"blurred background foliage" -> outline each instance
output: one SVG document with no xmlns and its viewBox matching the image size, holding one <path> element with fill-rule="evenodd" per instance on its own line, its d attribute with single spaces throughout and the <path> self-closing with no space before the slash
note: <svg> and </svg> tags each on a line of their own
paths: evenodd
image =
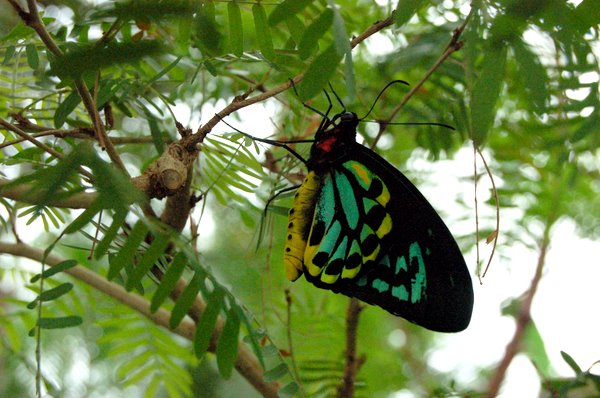
<svg viewBox="0 0 600 398">
<path fill-rule="evenodd" d="M 596 239 L 600 236 L 600 157 L 598 63 L 600 10 L 595 0 L 577 2 L 500 0 L 387 2 L 331 0 L 277 1 L 38 1 L 44 24 L 65 55 L 53 56 L 32 29 L 25 26 L 8 2 L 3 0 L 0 16 L 0 117 L 15 123 L 26 119 L 32 123 L 22 128 L 61 154 L 76 151 L 92 125 L 72 81 L 82 78 L 95 93 L 96 101 L 130 173 L 136 177 L 177 137 L 176 120 L 194 131 L 239 94 L 265 92 L 305 72 L 299 86 L 230 116 L 229 122 L 247 134 L 278 139 L 311 138 L 320 116 L 302 106 L 302 100 L 324 112 L 329 104 L 320 92 L 329 81 L 348 109 L 365 115 L 383 86 L 396 78 L 417 84 L 445 50 L 455 30 L 466 20 L 461 49 L 441 64 L 393 120 L 397 122 L 442 122 L 455 126 L 455 132 L 432 125 L 388 126 L 376 150 L 417 182 L 434 186 L 425 173 L 411 169 L 416 159 L 443 160 L 465 155 L 474 144 L 484 152 L 498 186 L 501 216 L 506 222 L 500 237 L 499 260 L 506 260 L 509 247 L 522 244 L 537 252 L 551 241 L 551 230 L 558 220 L 572 219 L 581 237 Z M 278 190 L 298 183 L 302 168 L 285 151 L 249 141 L 228 127 L 221 125 L 207 137 L 194 168 L 193 188 L 202 198 L 193 213 L 201 262 L 253 316 L 295 374 L 305 397 L 334 395 L 344 364 L 346 299 L 300 281 L 291 286 L 285 279 L 280 262 L 289 197 L 274 202 L 273 211 L 262 217 L 265 204 Z M 228 380 L 219 377 L 213 355 L 197 360 L 189 344 L 85 285 L 76 283 L 73 291 L 46 309 L 52 313 L 82 316 L 82 326 L 43 334 L 44 385 L 51 396 L 246 396 L 258 394 L 236 374 Z M 466 377 L 460 369 L 442 373 L 427 363 L 438 336 L 374 308 L 363 312 L 359 326 L 358 350 L 366 357 L 357 379 L 357 396 L 384 397 L 398 390 L 414 396 L 472 396 L 485 391 L 494 368 L 471 364 Z M 25 262 L 3 255 L 0 264 L 0 396 L 31 396 L 35 373 L 34 342 L 27 334 L 36 322 L 36 313 L 24 307 L 38 292 L 28 281 L 38 270 Z M 2 239 L 9 241 L 13 223 L 35 235 L 30 244 L 45 248 L 78 213 L 49 207 L 27 210 L 26 203 L 0 198 Z M 543 338 L 533 324 L 523 343 L 524 352 L 540 367 L 540 382 L 552 397 L 565 396 L 583 385 L 600 392 L 598 379 L 565 354 L 564 358 L 574 371 L 573 378 L 555 378 L 543 347 Z M 22 142 L 10 131 L 3 129 L 2 176 L 11 180 L 58 164 L 57 159 L 41 149 Z M 476 242 L 469 170 L 457 177 L 471 191 L 443 199 L 454 203 L 441 214 L 466 227 L 456 236 L 465 253 L 471 253 Z M 105 276 L 108 262 L 86 260 L 91 241 L 83 234 L 69 236 L 57 250 Z M 480 243 L 495 229 L 494 199 L 484 171 L 480 167 Z M 408 90 L 394 85 L 376 105 L 370 119 L 389 118 Z M 347 41 L 394 14 L 393 23 L 351 50 Z M 360 125 L 363 139 L 371 143 L 377 133 L 376 123 Z M 291 322 L 287 319 L 286 289 L 291 289 Z M 79 187 L 79 177 L 72 177 L 64 186 Z M 155 289 L 149 280 L 142 282 L 146 293 Z M 52 135 L 51 129 L 62 129 L 63 135 Z M 58 274 L 56 285 L 69 279 Z M 296 149 L 306 157 L 307 145 Z"/>
</svg>

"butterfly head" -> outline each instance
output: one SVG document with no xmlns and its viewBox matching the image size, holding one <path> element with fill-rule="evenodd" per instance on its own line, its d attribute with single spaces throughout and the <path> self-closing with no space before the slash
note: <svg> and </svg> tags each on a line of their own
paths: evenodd
<svg viewBox="0 0 600 398">
<path fill-rule="evenodd" d="M 309 161 L 311 169 L 316 170 L 328 168 L 334 162 L 340 159 L 346 154 L 345 147 L 356 143 L 356 128 L 359 122 L 357 114 L 353 112 L 344 112 L 336 115 L 315 133 L 315 141 L 311 150 L 311 156 Z"/>
</svg>

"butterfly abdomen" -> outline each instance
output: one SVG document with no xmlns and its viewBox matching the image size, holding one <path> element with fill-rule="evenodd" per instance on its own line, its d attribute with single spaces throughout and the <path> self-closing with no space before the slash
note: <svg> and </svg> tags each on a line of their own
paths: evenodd
<svg viewBox="0 0 600 398">
<path fill-rule="evenodd" d="M 311 224 L 312 223 L 316 200 L 322 184 L 322 180 L 314 171 L 310 171 L 295 195 L 293 205 L 289 212 L 284 259 L 284 265 L 287 278 L 291 281 L 295 280 L 303 273 L 303 260 Z"/>
</svg>

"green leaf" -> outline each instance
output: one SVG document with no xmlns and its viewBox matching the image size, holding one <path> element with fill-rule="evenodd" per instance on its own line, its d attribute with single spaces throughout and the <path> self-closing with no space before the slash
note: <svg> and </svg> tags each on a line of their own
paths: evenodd
<svg viewBox="0 0 600 398">
<path fill-rule="evenodd" d="M 548 89 L 548 78 L 545 67 L 541 64 L 538 56 L 533 53 L 527 44 L 520 40 L 515 40 L 512 44 L 519 70 L 519 74 L 522 78 L 521 80 L 527 93 L 527 98 L 534 111 L 541 114 L 546 108 L 546 104 L 549 98 Z"/>
<path fill-rule="evenodd" d="M 302 59 L 308 58 L 317 47 L 319 39 L 325 35 L 329 30 L 332 25 L 334 17 L 334 13 L 331 9 L 327 8 L 320 14 L 318 18 L 313 21 L 306 29 L 303 34 L 298 45 L 299 55 Z"/>
<path fill-rule="evenodd" d="M 546 350 L 544 342 L 541 335 L 534 322 L 530 322 L 526 327 L 523 339 L 523 346 L 525 351 L 531 360 L 535 365 L 540 374 L 545 378 L 551 377 L 552 371 L 552 366 Z"/>
<path fill-rule="evenodd" d="M 338 54 L 345 56 L 345 76 L 344 74 L 348 94 L 350 101 L 353 101 L 355 92 L 355 86 L 354 69 L 351 49 L 344 21 L 340 13 L 333 0 L 328 0 L 334 12 L 333 27 L 334 40 Z"/>
<path fill-rule="evenodd" d="M 77 260 L 66 260 L 44 270 L 44 272 L 40 274 L 37 274 L 31 278 L 30 283 L 34 283 L 38 281 L 41 277 L 48 278 L 58 273 L 74 267 L 77 265 Z"/>
<path fill-rule="evenodd" d="M 345 55 L 351 51 L 350 45 L 343 18 L 340 13 L 338 8 L 333 0 L 327 0 L 333 10 L 333 32 L 334 42 L 336 46 L 337 52 L 341 55 Z"/>
<path fill-rule="evenodd" d="M 473 128 L 473 139 L 479 145 L 483 143 L 486 139 L 495 117 L 495 107 L 501 91 L 504 74 L 507 52 L 505 46 L 494 46 L 485 53 L 480 75 L 473 88 L 471 96 L 471 116 Z"/>
<path fill-rule="evenodd" d="M 308 68 L 303 79 L 298 86 L 298 92 L 301 99 L 305 101 L 317 95 L 326 85 L 335 72 L 342 57 L 337 51 L 335 43 L 331 45 L 315 58 Z"/>
<path fill-rule="evenodd" d="M 64 283 L 54 288 L 42 291 L 42 293 L 38 295 L 38 297 L 27 305 L 27 308 L 31 309 L 35 308 L 40 301 L 45 302 L 54 300 L 68 293 L 73 287 L 73 283 Z"/>
<path fill-rule="evenodd" d="M 229 2 L 227 7 L 228 11 L 229 41 L 231 52 L 240 58 L 243 54 L 243 25 L 242 21 L 240 8 L 235 0 L 230 2 Z"/>
<path fill-rule="evenodd" d="M 309 5 L 315 1 L 313 0 L 285 0 L 278 4 L 272 12 L 269 17 L 269 24 L 273 26 L 299 13 L 303 10 Z"/>
<path fill-rule="evenodd" d="M 24 24 L 24 23 L 20 22 L 15 25 L 7 34 L 0 38 L 0 42 L 7 42 L 11 40 L 15 42 L 19 39 L 25 39 L 35 34 L 35 30 Z"/>
<path fill-rule="evenodd" d="M 261 347 L 260 339 L 266 335 L 264 331 L 257 329 L 249 319 L 248 317 L 243 314 L 242 309 L 238 307 L 238 309 L 241 313 L 241 318 L 248 332 L 248 335 L 244 336 L 242 340 L 245 342 L 250 344 L 262 367 L 264 368 L 265 366 L 264 356 Z"/>
<path fill-rule="evenodd" d="M 276 357 L 280 355 L 280 352 L 278 347 L 273 344 L 268 344 L 264 346 L 262 350 L 265 357 Z"/>
<path fill-rule="evenodd" d="M 563 359 L 574 371 L 577 376 L 582 375 L 583 373 L 582 369 L 580 367 L 570 355 L 563 351 L 560 351 L 561 355 Z"/>
<path fill-rule="evenodd" d="M 220 373 L 223 378 L 228 379 L 230 378 L 235 362 L 236 356 L 237 358 L 240 325 L 240 321 L 237 314 L 234 310 L 230 310 L 227 314 L 227 318 L 221 334 L 219 338 L 216 351 L 218 368 Z"/>
<path fill-rule="evenodd" d="M 177 283 L 183 272 L 187 263 L 185 254 L 183 252 L 179 252 L 168 266 L 167 270 L 162 279 L 157 289 L 152 298 L 150 310 L 153 312 L 157 311 L 164 301 L 166 299 Z"/>
<path fill-rule="evenodd" d="M 44 207 L 57 198 L 57 194 L 64 185 L 68 182 L 70 178 L 78 169 L 81 164 L 83 154 L 90 148 L 85 144 L 81 144 L 63 159 L 58 161 L 57 165 L 50 167 L 41 169 L 32 174 L 20 178 L 15 180 L 11 184 L 17 185 L 21 183 L 30 182 L 34 182 L 33 187 L 30 193 L 38 193 L 39 197 L 37 205 L 40 208 Z"/>
<path fill-rule="evenodd" d="M 58 129 L 62 127 L 65 122 L 67 118 L 71 113 L 78 105 L 82 100 L 77 92 L 73 91 L 60 103 L 56 110 L 54 114 L 54 126 Z"/>
<path fill-rule="evenodd" d="M 304 34 L 305 28 L 304 22 L 296 15 L 294 15 L 286 19 L 286 25 L 290 34 L 295 42 L 298 43 L 303 34 Z"/>
<path fill-rule="evenodd" d="M 282 395 L 284 395 L 295 396 L 299 390 L 299 386 L 296 382 L 292 381 L 278 391 Z"/>
<path fill-rule="evenodd" d="M 265 372 L 264 377 L 263 377 L 265 381 L 270 382 L 275 381 L 287 374 L 289 373 L 289 371 L 288 366 L 284 363 L 280 364 L 274 368 L 270 369 L 269 371 Z"/>
<path fill-rule="evenodd" d="M 102 201 L 96 199 L 89 207 L 67 226 L 64 230 L 63 234 L 69 234 L 80 231 L 84 226 L 88 224 L 97 213 L 103 209 Z"/>
<path fill-rule="evenodd" d="M 592 27 L 600 25 L 600 6 L 599 8 L 597 0 L 583 0 L 577 7 L 575 11 L 575 15 L 574 20 L 576 20 L 580 29 L 584 32 L 588 30 L 591 26 Z"/>
<path fill-rule="evenodd" d="M 164 22 L 166 18 L 182 17 L 186 17 L 195 11 L 193 7 L 193 2 L 174 0 L 163 1 L 149 0 L 135 0 L 137 1 L 115 2 L 113 8 L 101 8 L 94 16 L 95 18 L 104 17 L 117 17 L 123 20 L 135 20 Z"/>
<path fill-rule="evenodd" d="M 82 318 L 78 316 L 67 316 L 63 317 L 52 317 L 54 318 L 44 317 L 38 318 L 36 325 L 43 329 L 62 329 L 77 326 L 82 324 Z"/>
<path fill-rule="evenodd" d="M 28 43 L 25 48 L 26 52 L 27 60 L 29 67 L 34 70 L 37 70 L 39 66 L 39 58 L 36 46 L 34 43 Z"/>
<path fill-rule="evenodd" d="M 585 119 L 578 128 L 574 130 L 570 139 L 571 143 L 575 143 L 586 138 L 597 132 L 597 126 L 600 125 L 600 115 L 597 111 L 585 118 Z M 592 85 L 592 93 L 597 92 L 598 88 L 597 84 Z"/>
<path fill-rule="evenodd" d="M 144 351 L 134 356 L 129 356 L 127 361 L 125 362 L 118 368 L 116 373 L 118 377 L 122 379 L 125 378 L 133 372 L 142 368 L 147 368 L 152 366 L 148 366 L 149 362 L 153 355 L 152 351 Z"/>
<path fill-rule="evenodd" d="M 145 237 L 149 229 L 139 220 L 134 226 L 123 246 L 110 263 L 107 279 L 111 280 L 115 278 L 118 274 L 125 266 L 127 264 L 131 262 L 140 244 Z"/>
<path fill-rule="evenodd" d="M 275 58 L 275 54 L 271 34 L 270 28 L 268 24 L 265 9 L 260 3 L 257 3 L 252 6 L 252 10 L 258 47 L 261 52 L 266 59 L 272 60 Z"/>
<path fill-rule="evenodd" d="M 127 290 L 133 289 L 136 285 L 140 283 L 142 279 L 164 253 L 166 248 L 170 242 L 170 238 L 168 234 L 157 234 L 155 237 L 150 246 L 139 261 L 135 266 L 132 273 L 130 274 L 125 286 Z"/>
<path fill-rule="evenodd" d="M 151 114 L 147 120 L 150 130 L 153 143 L 156 149 L 158 154 L 162 154 L 164 151 L 164 143 L 162 135 L 157 122 L 155 118 Z"/>
<path fill-rule="evenodd" d="M 162 77 L 168 74 L 169 70 L 170 71 L 177 66 L 181 60 L 183 56 L 179 56 L 162 69 L 146 82 L 148 83 L 146 84 L 150 85 L 156 82 Z"/>
<path fill-rule="evenodd" d="M 200 290 L 201 284 L 204 278 L 200 273 L 195 273 L 192 279 L 191 279 L 178 299 L 171 313 L 171 317 L 169 321 L 170 327 L 174 329 L 177 327 L 193 304 Z"/>
<path fill-rule="evenodd" d="M 201 358 L 209 347 L 211 339 L 218 316 L 218 315 L 223 304 L 224 291 L 220 287 L 216 287 L 214 291 L 208 299 L 206 308 L 197 325 L 196 331 L 193 344 L 196 357 Z"/>
<path fill-rule="evenodd" d="M 13 45 L 9 45 L 6 49 L 3 60 L 2 65 L 3 65 L 5 66 L 9 64 L 13 57 L 16 51 L 16 47 Z"/>
<path fill-rule="evenodd" d="M 130 179 L 117 168 L 103 160 L 94 153 L 88 151 L 84 163 L 92 169 L 96 180 L 96 186 L 99 193 L 100 194 L 98 200 L 101 200 L 104 208 L 108 208 L 117 209 L 121 207 L 126 207 L 133 203 L 145 201 L 144 195 L 132 184 Z"/>
<path fill-rule="evenodd" d="M 189 54 L 189 45 L 192 34 L 193 19 L 192 17 L 193 13 L 189 13 L 187 17 L 180 18 L 177 25 L 178 29 L 177 35 L 176 33 L 175 38 L 177 45 L 177 53 L 186 55 Z"/>
<path fill-rule="evenodd" d="M 116 236 L 118 231 L 124 223 L 126 217 L 128 213 L 127 208 L 121 208 L 116 210 L 113 216 L 113 220 L 110 227 L 106 230 L 102 239 L 98 244 L 95 250 L 94 255 L 95 259 L 99 259 L 106 254 L 110 245 L 113 241 Z"/>
<path fill-rule="evenodd" d="M 424 2 L 424 0 L 403 0 L 398 3 L 398 7 L 395 11 L 395 21 L 396 27 L 399 27 L 410 20 L 413 15 L 417 12 Z"/>
<path fill-rule="evenodd" d="M 51 63 L 50 73 L 62 79 L 69 78 L 79 78 L 85 73 L 91 74 L 99 70 L 107 67 L 126 63 L 131 64 L 146 56 L 153 56 L 162 53 L 164 49 L 159 40 L 142 40 L 144 41 L 121 43 L 113 42 L 103 47 L 98 47 L 94 45 L 78 45 L 63 55 L 54 59 Z"/>
<path fill-rule="evenodd" d="M 220 53 L 221 41 L 221 34 L 218 29 L 214 15 L 214 9 L 210 8 L 215 6 L 211 1 L 207 1 L 198 11 L 196 17 L 196 33 L 199 40 L 199 46 L 209 54 L 215 55 Z"/>
</svg>

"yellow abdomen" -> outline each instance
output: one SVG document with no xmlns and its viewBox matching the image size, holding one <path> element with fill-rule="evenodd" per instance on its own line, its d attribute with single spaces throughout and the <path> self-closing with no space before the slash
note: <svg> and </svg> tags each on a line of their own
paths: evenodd
<svg viewBox="0 0 600 398">
<path fill-rule="evenodd" d="M 291 281 L 296 280 L 303 273 L 303 264 L 304 254 L 311 225 L 313 220 L 313 216 L 316 202 L 321 185 L 321 178 L 311 170 L 295 194 L 293 205 L 289 212 L 288 221 L 286 242 L 284 256 L 284 265 L 287 278 Z"/>
</svg>

